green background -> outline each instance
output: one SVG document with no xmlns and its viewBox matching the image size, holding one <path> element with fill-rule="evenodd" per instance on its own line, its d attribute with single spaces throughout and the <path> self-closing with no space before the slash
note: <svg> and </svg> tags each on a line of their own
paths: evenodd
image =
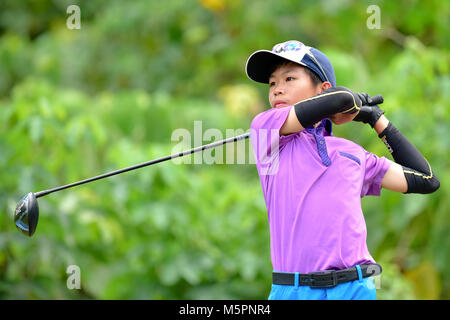
<svg viewBox="0 0 450 320">
<path fill-rule="evenodd" d="M 247 156 L 245 164 L 178 164 L 170 161 L 40 198 L 40 221 L 35 235 L 29 239 L 16 230 L 13 221 L 14 206 L 25 193 L 47 189 L 170 154 L 179 142 L 171 140 L 172 133 L 180 127 L 194 133 L 194 121 L 201 121 L 203 132 L 216 127 L 225 137 L 226 129 L 248 130 L 252 117 L 268 108 L 267 87 L 250 81 L 244 71 L 247 58 L 254 50 L 271 48 L 276 42 L 297 39 L 326 53 L 334 65 L 338 84 L 358 91 L 384 95 L 386 116 L 426 157 L 442 183 L 440 189 L 431 195 L 403 194 L 383 190 L 381 197 L 364 197 L 362 203 L 368 230 L 367 242 L 372 255 L 383 267 L 376 296 L 380 299 L 450 299 L 449 122 L 450 118 L 449 35 L 449 1 L 303 1 L 257 0 L 73 1 L 26 1 L 4 0 L 0 2 L 0 299 L 267 299 L 271 283 L 271 266 L 267 213 L 256 169 Z M 356 142 L 370 152 L 393 159 L 369 125 L 353 122 L 334 127 L 334 134 Z M 68 29 L 66 7 L 77 4 L 81 11 L 81 29 Z M 75 264 L 80 268 L 81 290 L 69 290 L 67 267 Z M 380 29 L 367 28 L 375 12 L 366 11 L 371 4 L 380 8 Z M 227 154 L 233 149 L 218 148 Z M 199 145 L 192 142 L 185 149 Z"/>
</svg>

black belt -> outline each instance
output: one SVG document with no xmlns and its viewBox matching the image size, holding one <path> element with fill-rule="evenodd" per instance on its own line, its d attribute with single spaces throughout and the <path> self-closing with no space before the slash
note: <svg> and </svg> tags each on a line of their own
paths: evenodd
<svg viewBox="0 0 450 320">
<path fill-rule="evenodd" d="M 309 286 L 313 288 L 330 288 L 342 283 L 357 280 L 359 279 L 357 267 L 352 267 L 344 270 L 329 270 L 317 272 L 313 272 L 306 274 L 298 274 L 298 286 Z M 273 272 L 272 277 L 272 284 L 283 285 L 296 285 L 296 273 L 287 273 Z M 382 269 L 379 264 L 369 264 L 365 265 L 360 265 L 362 276 L 364 278 L 374 276 L 381 274 Z"/>
</svg>

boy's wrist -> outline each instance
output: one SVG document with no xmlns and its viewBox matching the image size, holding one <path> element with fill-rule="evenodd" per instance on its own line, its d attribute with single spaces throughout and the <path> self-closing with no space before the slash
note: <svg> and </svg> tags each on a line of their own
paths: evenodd
<svg viewBox="0 0 450 320">
<path fill-rule="evenodd" d="M 383 115 L 381 115 L 379 119 L 377 121 L 373 127 L 374 130 L 379 134 L 388 126 L 389 122 L 389 120 Z"/>
</svg>

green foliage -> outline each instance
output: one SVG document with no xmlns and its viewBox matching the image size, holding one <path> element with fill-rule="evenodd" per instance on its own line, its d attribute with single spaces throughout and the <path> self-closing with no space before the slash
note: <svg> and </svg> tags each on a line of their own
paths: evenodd
<svg viewBox="0 0 450 320">
<path fill-rule="evenodd" d="M 21 1 L 5 0 L 0 3 L 0 198 L 0 299 L 266 299 L 270 290 L 271 270 L 267 213 L 256 169 L 246 156 L 246 165 L 194 164 L 195 155 L 187 156 L 192 164 L 180 164 L 170 161 L 40 198 L 40 219 L 36 234 L 27 239 L 15 229 L 11 216 L 20 197 L 29 192 L 47 189 L 170 154 L 178 142 L 171 139 L 174 130 L 183 128 L 194 135 L 194 121 L 202 120 L 203 133 L 210 128 L 217 128 L 226 139 L 226 129 L 248 130 L 252 117 L 266 108 L 267 86 L 252 84 L 244 75 L 245 62 L 251 52 L 290 39 L 298 39 L 325 52 L 333 62 L 338 84 L 373 94 L 384 94 L 386 115 L 426 157 L 441 182 L 441 188 L 432 195 L 404 195 L 383 189 L 381 197 L 367 197 L 362 199 L 368 232 L 368 249 L 383 268 L 378 299 L 450 299 L 450 242 L 449 167 L 447 158 L 449 153 L 450 88 L 448 38 L 449 3 L 440 1 L 377 1 L 381 11 L 381 30 L 366 28 L 367 8 L 372 2 L 219 0 L 181 1 Z M 359 123 L 334 126 L 334 134 L 351 140 L 380 156 L 391 157 L 372 129 Z M 66 29 L 66 7 L 77 3 L 81 9 L 81 30 Z M 66 268 L 74 263 L 81 269 L 81 290 L 68 290 Z M 225 157 L 235 148 L 223 147 L 213 151 Z M 198 145 L 193 141 L 182 150 Z"/>
</svg>

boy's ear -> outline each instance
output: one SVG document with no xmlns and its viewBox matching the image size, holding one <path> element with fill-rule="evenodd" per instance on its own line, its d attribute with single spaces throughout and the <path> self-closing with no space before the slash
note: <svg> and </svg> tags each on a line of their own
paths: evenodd
<svg viewBox="0 0 450 320">
<path fill-rule="evenodd" d="M 322 83 L 321 86 L 322 91 L 324 91 L 332 87 L 331 83 L 328 81 L 326 81 Z"/>
</svg>

